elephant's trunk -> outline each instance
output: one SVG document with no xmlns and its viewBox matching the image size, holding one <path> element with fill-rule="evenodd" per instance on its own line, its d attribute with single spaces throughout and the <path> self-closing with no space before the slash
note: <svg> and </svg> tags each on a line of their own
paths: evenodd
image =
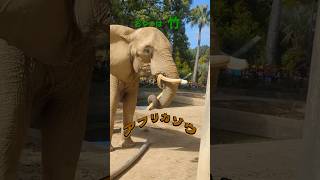
<svg viewBox="0 0 320 180">
<path fill-rule="evenodd" d="M 187 82 L 186 80 L 180 79 L 169 78 L 164 76 L 165 75 L 159 74 L 157 77 L 157 82 L 159 87 L 161 87 L 161 83 L 162 81 L 170 83 L 181 84 L 186 84 Z"/>
<path fill-rule="evenodd" d="M 170 60 L 164 61 L 157 61 L 153 67 L 152 62 L 151 64 L 151 71 L 156 72 L 154 73 L 157 77 L 157 82 L 158 86 L 162 89 L 162 92 L 156 97 L 155 95 L 151 95 L 148 97 L 148 101 L 149 105 L 147 109 L 149 110 L 163 108 L 169 106 L 173 99 L 177 91 L 179 84 L 183 84 L 187 82 L 184 80 L 179 79 L 179 78 L 176 66 L 172 58 L 168 59 Z"/>
</svg>

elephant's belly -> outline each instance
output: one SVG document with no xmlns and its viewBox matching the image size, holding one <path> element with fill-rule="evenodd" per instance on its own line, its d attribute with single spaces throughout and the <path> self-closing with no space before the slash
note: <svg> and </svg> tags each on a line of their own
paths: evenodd
<svg viewBox="0 0 320 180">
<path fill-rule="evenodd" d="M 10 44 L 15 46 L 25 52 L 26 56 L 34 57 L 48 64 L 62 64 L 58 60 L 62 60 L 66 53 L 67 42 L 70 20 L 72 13 L 68 14 L 66 4 L 64 0 L 45 1 L 41 0 L 0 0 L 0 25 L 0 38 L 5 40 Z"/>
</svg>

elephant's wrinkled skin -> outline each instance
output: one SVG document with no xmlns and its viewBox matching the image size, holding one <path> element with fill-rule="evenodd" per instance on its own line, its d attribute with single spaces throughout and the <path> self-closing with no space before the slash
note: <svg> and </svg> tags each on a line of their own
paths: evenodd
<svg viewBox="0 0 320 180">
<path fill-rule="evenodd" d="M 112 138 L 112 134 L 114 123 L 115 114 L 119 101 L 123 101 L 123 128 L 132 122 L 137 100 L 139 84 L 139 72 L 143 63 L 150 63 L 151 69 L 151 73 L 156 76 L 161 74 L 169 78 L 178 79 L 178 74 L 177 69 L 172 57 L 172 52 L 170 42 L 161 31 L 155 28 L 151 27 L 142 28 L 135 30 L 131 28 L 119 25 L 111 25 L 110 28 L 110 120 L 110 138 Z M 148 99 L 152 101 L 153 106 L 150 108 L 160 108 L 168 106 L 171 102 L 176 93 L 178 87 L 178 83 L 161 82 L 162 94 L 159 98 L 152 98 L 154 95 Z M 123 139 L 122 146 L 127 146 L 132 144 L 131 136 L 125 137 L 122 135 Z"/>
<path fill-rule="evenodd" d="M 86 124 L 88 93 L 91 75 L 95 57 L 94 47 L 97 35 L 108 36 L 99 33 L 105 32 L 107 19 L 107 1 L 101 0 L 13 0 L 0 0 L 0 180 L 17 180 L 17 167 L 19 158 L 23 145 L 24 139 L 31 122 L 35 121 L 39 122 L 42 132 L 42 171 L 44 180 L 71 180 L 75 178 L 75 172 Z"/>
</svg>

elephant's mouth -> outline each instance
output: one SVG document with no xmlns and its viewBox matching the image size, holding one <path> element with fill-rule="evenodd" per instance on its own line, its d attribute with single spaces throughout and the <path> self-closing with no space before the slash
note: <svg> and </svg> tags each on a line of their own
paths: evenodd
<svg viewBox="0 0 320 180">
<path fill-rule="evenodd" d="M 188 83 L 188 81 L 187 80 L 171 78 L 167 77 L 164 73 L 157 73 L 156 76 L 157 84 L 159 88 L 164 90 L 166 88 L 166 84 L 168 83 L 173 85 L 175 86 L 179 86 L 180 84 L 184 85 Z M 161 108 L 161 105 L 160 100 L 163 95 L 163 92 L 161 92 L 157 97 L 154 95 L 150 95 L 148 98 L 149 105 L 147 108 L 147 110 L 151 110 L 157 108 Z"/>
</svg>

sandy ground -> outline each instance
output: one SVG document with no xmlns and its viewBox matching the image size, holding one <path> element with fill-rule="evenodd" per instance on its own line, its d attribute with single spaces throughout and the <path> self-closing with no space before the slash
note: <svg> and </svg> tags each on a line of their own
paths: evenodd
<svg viewBox="0 0 320 180">
<path fill-rule="evenodd" d="M 151 146 L 141 159 L 124 174 L 118 179 L 125 180 L 147 180 L 151 179 L 160 180 L 195 180 L 197 170 L 198 154 L 201 131 L 201 121 L 204 108 L 201 106 L 189 106 L 178 104 L 173 104 L 173 107 L 159 110 L 147 111 L 139 109 L 136 110 L 135 119 L 156 112 L 161 113 L 165 112 L 172 116 L 182 117 L 187 122 L 193 123 L 197 129 L 197 133 L 193 136 L 186 134 L 183 125 L 176 127 L 172 126 L 171 122 L 167 124 L 162 122 L 158 122 L 154 124 L 150 121 L 150 115 L 146 126 L 142 128 L 136 127 L 133 133 L 133 140 L 138 143 L 135 147 L 126 149 L 119 148 L 115 151 L 111 153 L 111 170 L 122 165 L 128 158 L 136 153 L 138 149 L 146 139 L 151 142 Z M 220 180 L 222 176 L 234 180 L 291 180 L 296 176 L 298 167 L 298 157 L 301 145 L 299 140 L 281 141 L 275 141 L 263 138 L 247 136 L 240 137 L 239 134 L 228 132 L 219 132 L 217 138 L 220 138 L 219 145 L 215 145 L 211 147 L 212 154 L 211 158 L 214 180 Z M 98 146 L 94 144 L 85 142 L 81 154 L 77 172 L 77 180 L 97 180 L 106 175 L 107 164 L 109 161 L 106 155 L 106 147 Z M 19 176 L 21 180 L 39 180 L 41 171 L 40 140 L 39 136 L 32 133 L 29 137 L 22 155 L 21 162 L 19 168 Z M 113 145 L 117 147 L 121 137 L 119 129 L 114 135 L 113 140 Z M 121 128 L 122 118 L 122 113 L 120 109 L 117 114 L 116 129 Z M 232 144 L 223 144 L 225 143 L 234 143 Z"/>
<path fill-rule="evenodd" d="M 213 141 L 215 145 L 211 146 L 211 170 L 214 180 L 219 180 L 223 177 L 234 180 L 294 180 L 299 172 L 300 161 L 302 144 L 300 139 L 286 140 L 275 140 L 268 138 L 246 135 L 232 132 L 228 132 L 215 129 L 211 129 L 211 133 L 215 135 Z M 222 94 L 217 94 L 214 98 L 214 106 L 258 113 L 303 120 L 304 116 L 305 102 L 299 101 L 255 97 L 247 96 L 238 96 Z"/>
<path fill-rule="evenodd" d="M 168 114 L 184 118 L 185 121 L 191 123 L 198 128 L 195 135 L 189 135 L 185 133 L 185 129 L 183 124 L 178 127 L 172 126 L 171 121 L 167 124 L 162 122 L 152 123 L 148 115 L 149 119 L 145 127 L 142 128 L 136 127 L 133 133 L 133 140 L 137 142 L 137 146 L 127 149 L 119 149 L 111 153 L 111 171 L 117 167 L 121 166 L 131 155 L 135 154 L 142 143 L 147 139 L 151 142 L 151 146 L 141 159 L 124 174 L 118 179 L 125 180 L 139 180 L 146 179 L 163 180 L 167 179 L 172 180 L 192 180 L 196 179 L 199 146 L 200 142 L 201 122 L 201 118 L 204 110 L 203 106 L 185 106 L 181 107 L 176 107 L 166 108 L 159 110 L 148 111 L 142 110 L 137 110 L 135 116 L 137 118 L 157 112 L 162 113 L 166 112 Z M 118 148 L 121 137 L 120 131 L 113 135 L 113 145 Z M 122 123 L 121 119 L 122 113 L 120 110 L 117 115 L 116 128 L 120 128 Z"/>
<path fill-rule="evenodd" d="M 223 177 L 235 180 L 294 180 L 297 176 L 299 172 L 299 166 L 301 166 L 300 160 L 302 147 L 301 140 L 297 139 L 298 140 L 286 140 L 266 142 L 237 144 L 228 144 L 211 146 L 211 162 L 215 162 L 210 165 L 214 180 L 219 180 Z"/>
<path fill-rule="evenodd" d="M 154 111 L 136 110 L 135 118 L 155 112 L 161 113 L 165 112 L 171 115 L 184 118 L 184 121 L 191 123 L 198 129 L 195 135 L 189 135 L 185 133 L 184 123 L 178 127 L 172 126 L 171 121 L 167 124 L 160 122 L 154 124 L 149 120 L 146 126 L 142 128 L 137 127 L 133 133 L 133 140 L 137 142 L 135 147 L 127 149 L 119 149 L 111 153 L 111 169 L 119 166 L 125 162 L 130 156 L 136 153 L 142 142 L 147 139 L 151 142 L 151 146 L 141 159 L 124 174 L 119 179 L 146 180 L 152 179 L 187 180 L 194 180 L 196 176 L 199 146 L 200 142 L 201 121 L 201 117 L 203 113 L 203 106 L 188 106 L 175 103 L 173 107 Z M 106 152 L 107 147 L 92 143 L 84 142 L 76 174 L 76 180 L 98 180 L 106 175 L 109 164 L 109 159 Z M 25 147 L 23 150 L 19 167 L 19 180 L 41 180 L 41 150 L 40 146 L 41 138 L 39 132 L 32 130 L 28 135 Z M 100 104 L 93 101 L 90 112 L 94 114 L 101 114 Z M 120 131 L 114 134 L 113 144 L 117 146 L 121 139 Z M 122 112 L 118 110 L 116 127 L 121 127 L 122 119 Z M 100 97 L 96 97 L 96 100 Z"/>
<path fill-rule="evenodd" d="M 77 174 L 76 176 L 76 180 L 97 180 L 101 178 L 106 174 L 108 158 L 106 156 L 106 147 L 87 142 L 83 142 L 82 150 L 78 164 Z M 19 167 L 19 180 L 41 180 L 41 154 L 40 143 L 41 141 L 40 136 L 37 131 L 31 130 L 27 139 L 26 146 L 23 151 Z"/>
<path fill-rule="evenodd" d="M 236 110 L 261 114 L 264 114 L 293 119 L 302 120 L 304 119 L 305 106 L 305 102 L 301 101 L 282 99 L 276 99 L 259 97 L 247 96 L 240 96 L 230 95 L 219 93 L 215 95 L 213 101 L 214 107 L 225 108 Z"/>
<path fill-rule="evenodd" d="M 78 164 L 76 175 L 76 180 L 98 180 L 107 175 L 108 173 L 109 159 L 107 155 L 107 147 L 102 145 L 91 143 L 84 141 L 83 143 L 82 150 Z M 40 133 L 36 130 L 30 129 L 29 134 L 27 138 L 26 144 L 23 150 L 20 162 L 19 171 L 19 180 L 40 180 L 41 174 L 41 151 L 40 146 L 41 138 Z M 97 129 L 97 131 L 102 132 L 97 128 L 105 126 L 105 114 L 105 108 L 104 110 L 106 100 L 103 99 L 105 98 L 103 95 L 106 87 L 105 87 L 103 82 L 92 82 L 90 94 L 89 108 L 89 112 L 88 129 Z"/>
</svg>

